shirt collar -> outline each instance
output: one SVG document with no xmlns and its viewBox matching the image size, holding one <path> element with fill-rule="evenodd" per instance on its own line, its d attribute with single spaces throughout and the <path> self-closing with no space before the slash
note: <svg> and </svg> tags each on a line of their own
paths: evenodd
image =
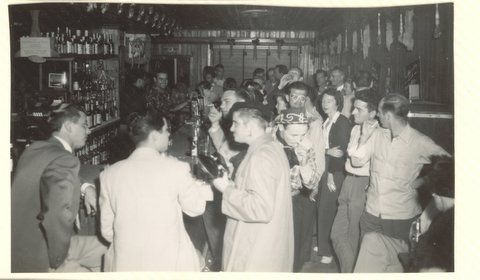
<svg viewBox="0 0 480 280">
<path fill-rule="evenodd" d="M 344 84 L 341 85 L 336 88 L 337 91 L 342 91 L 344 87 Z"/>
<path fill-rule="evenodd" d="M 334 115 L 331 121 L 332 124 L 336 122 L 340 115 L 340 113 L 338 110 Z M 329 119 L 328 117 L 327 119 Z"/>
<path fill-rule="evenodd" d="M 396 138 L 397 138 L 403 141 L 408 144 L 410 141 L 412 134 L 412 130 L 408 123 L 405 128 L 403 130 Z"/>
<path fill-rule="evenodd" d="M 73 150 L 71 146 L 63 139 L 58 136 L 54 136 L 63 146 L 65 149 L 66 150 L 70 152 L 71 153 L 73 153 Z"/>
</svg>

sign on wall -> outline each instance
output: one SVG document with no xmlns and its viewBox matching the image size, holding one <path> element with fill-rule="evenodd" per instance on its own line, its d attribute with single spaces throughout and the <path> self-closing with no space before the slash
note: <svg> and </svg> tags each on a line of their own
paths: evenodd
<svg viewBox="0 0 480 280">
<path fill-rule="evenodd" d="M 148 62 L 150 58 L 150 37 L 145 34 L 125 34 L 125 40 L 124 44 L 128 49 L 128 58 L 132 64 L 144 64 Z"/>
</svg>

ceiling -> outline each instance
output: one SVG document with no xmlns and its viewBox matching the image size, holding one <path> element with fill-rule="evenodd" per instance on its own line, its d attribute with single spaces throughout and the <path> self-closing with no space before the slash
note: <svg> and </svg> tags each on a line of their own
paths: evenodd
<svg viewBox="0 0 480 280">
<path fill-rule="evenodd" d="M 87 3 L 50 3 L 42 4 L 10 5 L 11 26 L 18 32 L 29 34 L 31 20 L 29 10 L 40 9 L 40 24 L 42 31 L 54 31 L 57 25 L 84 28 L 102 25 L 119 25 L 127 29 L 139 30 L 145 32 L 151 32 L 151 24 L 144 25 L 143 20 L 135 20 L 142 6 L 148 15 L 148 8 L 153 6 L 153 11 L 160 15 L 165 14 L 167 18 L 174 19 L 178 26 L 184 29 L 216 29 L 239 30 L 243 29 L 272 30 L 304 30 L 321 31 L 325 28 L 339 23 L 345 10 L 337 8 L 306 8 L 238 5 L 193 5 L 137 4 L 133 6 L 134 16 L 128 20 L 128 11 L 132 4 L 124 4 L 122 13 L 118 16 L 119 4 L 110 4 L 105 13 L 101 12 L 100 4 L 93 10 L 87 13 Z M 245 14 L 246 10 L 253 10 L 253 12 Z"/>
</svg>

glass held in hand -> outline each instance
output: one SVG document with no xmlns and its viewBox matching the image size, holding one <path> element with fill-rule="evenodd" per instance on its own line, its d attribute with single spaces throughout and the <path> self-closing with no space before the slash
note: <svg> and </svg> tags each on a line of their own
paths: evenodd
<svg viewBox="0 0 480 280">
<path fill-rule="evenodd" d="M 415 250 L 419 240 L 421 233 L 421 223 L 420 218 L 417 218 L 416 220 L 412 222 L 410 229 L 409 236 L 410 246 L 411 250 Z"/>
</svg>

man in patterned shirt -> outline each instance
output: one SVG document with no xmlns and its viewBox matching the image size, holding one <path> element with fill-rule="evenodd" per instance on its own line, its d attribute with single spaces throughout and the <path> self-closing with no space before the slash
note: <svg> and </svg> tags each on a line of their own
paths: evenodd
<svg viewBox="0 0 480 280">
<path fill-rule="evenodd" d="M 168 113 L 172 108 L 172 103 L 170 91 L 167 87 L 168 85 L 168 74 L 164 71 L 160 71 L 155 74 L 154 80 L 154 84 L 147 97 L 147 106 L 148 110 L 155 110 L 160 112 L 164 114 L 168 114 Z"/>
</svg>

